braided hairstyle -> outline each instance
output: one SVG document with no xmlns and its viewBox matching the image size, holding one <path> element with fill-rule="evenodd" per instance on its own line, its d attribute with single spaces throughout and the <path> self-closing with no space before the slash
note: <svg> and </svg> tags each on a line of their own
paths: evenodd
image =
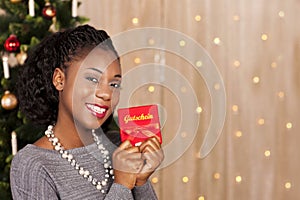
<svg viewBox="0 0 300 200">
<path fill-rule="evenodd" d="M 77 27 L 54 33 L 44 39 L 31 51 L 29 53 L 24 66 L 20 71 L 17 83 L 17 93 L 20 104 L 19 104 L 21 112 L 24 113 L 27 118 L 34 123 L 40 125 L 54 124 L 57 120 L 58 108 L 58 92 L 52 82 L 52 78 L 55 67 L 64 70 L 69 67 L 72 62 L 85 56 L 94 48 L 100 44 L 100 48 L 113 51 L 118 59 L 119 59 L 118 53 L 116 51 L 108 34 L 103 30 L 98 30 L 88 25 L 82 25 Z"/>
</svg>

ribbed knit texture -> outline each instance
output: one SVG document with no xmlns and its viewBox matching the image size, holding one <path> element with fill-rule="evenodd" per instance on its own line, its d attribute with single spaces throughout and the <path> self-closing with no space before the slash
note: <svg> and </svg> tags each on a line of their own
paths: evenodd
<svg viewBox="0 0 300 200">
<path fill-rule="evenodd" d="M 157 198 L 149 180 L 145 185 L 139 187 L 135 187 L 132 191 L 125 187 L 115 183 L 111 180 L 105 189 L 109 188 L 106 196 L 96 189 L 93 185 L 80 175 L 76 169 L 65 159 L 61 158 L 60 154 L 54 150 L 49 150 L 41 148 L 31 144 L 29 144 L 18 152 L 13 159 L 11 167 L 11 172 L 10 177 L 13 199 L 18 200 L 36 200 L 53 200 L 57 199 L 66 200 L 94 200 L 98 199 L 113 200 L 129 200 L 133 199 L 138 200 L 156 200 Z M 88 146 L 69 150 L 67 151 L 72 154 L 77 162 L 85 169 L 90 171 L 91 175 L 100 181 L 104 179 L 105 172 L 103 165 L 103 161 L 96 145 L 94 144 Z"/>
</svg>

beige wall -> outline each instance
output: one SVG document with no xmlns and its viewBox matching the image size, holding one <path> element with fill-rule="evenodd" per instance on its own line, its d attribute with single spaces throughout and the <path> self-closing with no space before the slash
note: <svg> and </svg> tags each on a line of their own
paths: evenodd
<svg viewBox="0 0 300 200">
<path fill-rule="evenodd" d="M 254 0 L 250 1 L 230 0 L 185 0 L 83 0 L 79 13 L 90 18 L 89 24 L 105 30 L 117 41 L 116 45 L 120 48 L 125 81 L 123 93 L 125 97 L 122 101 L 131 105 L 154 103 L 161 104 L 163 127 L 164 147 L 166 151 L 166 160 L 162 167 L 151 177 L 160 200 L 176 199 L 199 200 L 242 200 L 246 199 L 265 200 L 300 199 L 300 179 L 299 175 L 300 163 L 299 155 L 300 147 L 299 123 L 300 77 L 300 1 L 294 0 L 279 1 L 273 0 L 268 1 Z M 199 151 L 206 134 L 209 140 L 208 146 L 213 144 L 218 134 L 218 127 L 226 110 L 226 116 L 219 140 L 206 158 L 199 158 Z M 149 29 L 145 27 L 159 27 L 168 29 Z M 143 28 L 135 32 L 128 32 L 135 28 Z M 226 99 L 221 96 L 225 91 Z"/>
</svg>

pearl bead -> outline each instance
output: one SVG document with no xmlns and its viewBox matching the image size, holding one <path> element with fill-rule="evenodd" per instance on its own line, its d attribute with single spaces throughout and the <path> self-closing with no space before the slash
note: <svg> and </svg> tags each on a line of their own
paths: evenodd
<svg viewBox="0 0 300 200">
<path fill-rule="evenodd" d="M 84 171 L 83 168 L 80 168 L 79 170 L 79 174 L 82 175 L 84 175 Z"/>
<path fill-rule="evenodd" d="M 69 156 L 65 153 L 63 153 L 62 156 L 62 158 L 67 158 Z"/>
<path fill-rule="evenodd" d="M 90 173 L 87 169 L 84 173 L 85 176 L 88 176 Z"/>
<path fill-rule="evenodd" d="M 60 146 L 56 145 L 54 148 L 56 149 L 54 150 L 58 150 L 57 151 L 61 149 Z"/>
<path fill-rule="evenodd" d="M 101 188 L 103 187 L 99 184 L 97 184 L 96 188 L 99 190 L 103 189 Z"/>
<path fill-rule="evenodd" d="M 75 160 L 71 160 L 71 164 L 70 162 L 71 166 L 73 166 L 74 167 L 76 163 L 76 161 Z"/>
<path fill-rule="evenodd" d="M 108 168 L 109 167 L 108 163 L 104 163 L 104 168 Z"/>
<path fill-rule="evenodd" d="M 110 153 L 106 150 L 102 153 L 104 153 L 104 155 L 108 155 Z"/>
<path fill-rule="evenodd" d="M 50 130 L 46 130 L 45 134 L 48 136 L 50 136 L 52 132 Z"/>
<path fill-rule="evenodd" d="M 68 157 L 68 161 L 71 161 L 73 159 L 73 155 L 71 154 L 69 154 Z"/>
</svg>

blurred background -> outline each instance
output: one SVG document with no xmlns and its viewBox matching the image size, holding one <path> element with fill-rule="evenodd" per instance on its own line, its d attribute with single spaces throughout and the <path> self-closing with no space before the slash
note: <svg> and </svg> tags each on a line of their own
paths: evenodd
<svg viewBox="0 0 300 200">
<path fill-rule="evenodd" d="M 80 6 L 72 10 L 70 1 L 68 10 L 82 16 L 68 19 L 75 23 L 86 23 L 107 31 L 113 39 L 120 53 L 124 77 L 123 96 L 119 107 L 146 104 L 159 104 L 163 139 L 163 146 L 166 150 L 166 159 L 162 166 L 152 175 L 151 180 L 159 198 L 163 200 L 176 199 L 199 200 L 239 200 L 258 199 L 263 200 L 300 199 L 300 180 L 298 173 L 300 169 L 299 148 L 300 137 L 299 133 L 300 75 L 300 27 L 297 21 L 300 17 L 300 1 L 296 0 L 277 1 L 199 0 L 188 0 L 184 1 L 174 0 L 85 0 L 80 2 Z M 205 137 L 209 138 L 212 149 L 206 148 L 204 157 L 200 151 L 202 144 L 206 142 Z M 219 120 L 220 124 L 214 124 L 213 120 Z"/>
</svg>

